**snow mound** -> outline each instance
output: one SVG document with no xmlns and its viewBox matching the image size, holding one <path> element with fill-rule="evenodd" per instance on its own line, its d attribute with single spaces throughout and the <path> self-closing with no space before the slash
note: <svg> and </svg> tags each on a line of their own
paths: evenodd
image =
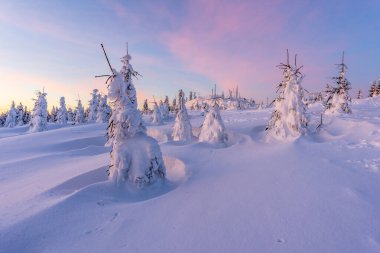
<svg viewBox="0 0 380 253">
<path fill-rule="evenodd" d="M 164 163 L 166 167 L 166 179 L 170 182 L 177 186 L 181 183 L 182 183 L 188 178 L 189 174 L 186 169 L 184 162 L 178 159 L 172 157 L 166 156 L 163 157 Z"/>
<path fill-rule="evenodd" d="M 43 194 L 43 195 L 52 197 L 53 196 L 66 196 L 74 193 L 84 189 L 89 186 L 102 182 L 106 182 L 108 179 L 107 172 L 108 166 L 104 166 L 93 170 L 79 175 L 68 180 L 54 187 Z M 180 160 L 173 157 L 166 156 L 163 158 L 166 169 L 166 178 L 168 182 L 166 190 L 172 190 L 176 188 L 188 178 L 189 174 L 186 169 L 185 164 Z"/>
</svg>

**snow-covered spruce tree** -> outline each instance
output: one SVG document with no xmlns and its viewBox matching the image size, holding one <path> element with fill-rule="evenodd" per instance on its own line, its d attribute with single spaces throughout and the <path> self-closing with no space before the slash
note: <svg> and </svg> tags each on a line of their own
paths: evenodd
<svg viewBox="0 0 380 253">
<path fill-rule="evenodd" d="M 206 115 L 205 119 L 201 127 L 201 131 L 199 137 L 199 141 L 204 142 L 208 142 L 213 144 L 224 143 L 226 140 L 227 136 L 225 133 L 225 127 L 219 111 L 219 105 L 215 102 L 213 106 L 211 107 L 210 108 Z"/>
<path fill-rule="evenodd" d="M 169 110 L 166 104 L 167 103 L 162 102 L 162 100 L 160 100 L 160 103 L 159 108 L 161 113 L 162 119 L 163 120 L 167 120 L 169 116 Z"/>
<path fill-rule="evenodd" d="M 0 127 L 4 127 L 5 122 L 6 118 L 7 115 L 5 113 L 1 113 L 0 116 Z"/>
<path fill-rule="evenodd" d="M 26 105 L 24 108 L 23 120 L 24 124 L 28 124 L 29 123 L 31 118 L 31 114 L 29 110 L 28 112 L 28 109 Z"/>
<path fill-rule="evenodd" d="M 52 123 L 56 122 L 57 120 L 57 113 L 58 111 L 56 107 L 54 105 L 51 110 L 50 115 L 48 112 L 48 121 Z"/>
<path fill-rule="evenodd" d="M 193 137 L 192 133 L 192 129 L 185 105 L 184 97 L 184 93 L 181 89 L 179 92 L 178 102 L 179 106 L 176 116 L 175 123 L 173 127 L 173 131 L 172 136 L 174 141 L 190 141 Z"/>
<path fill-rule="evenodd" d="M 377 96 L 377 90 L 376 83 L 374 80 L 371 84 L 369 92 L 369 97 L 373 97 Z"/>
<path fill-rule="evenodd" d="M 135 187 L 140 188 L 150 185 L 165 178 L 166 171 L 159 145 L 156 140 L 146 135 L 146 129 L 143 123 L 141 114 L 137 107 L 136 91 L 133 84 L 132 77 L 137 77 L 138 73 L 134 71 L 129 61 L 132 59 L 128 53 L 122 59 L 123 66 L 120 73 L 113 69 L 113 74 L 110 79 L 110 83 L 108 87 L 108 97 L 112 106 L 112 113 L 109 122 L 107 135 L 109 139 L 107 143 L 111 148 L 111 163 L 108 171 L 110 180 L 114 181 L 118 185 L 123 182 L 127 182 Z"/>
<path fill-rule="evenodd" d="M 351 89 L 351 85 L 349 81 L 345 78 L 347 66 L 344 63 L 344 53 L 343 51 L 342 63 L 337 65 L 340 70 L 339 72 L 339 76 L 333 78 L 334 83 L 335 81 L 336 87 L 333 87 L 332 93 L 328 99 L 326 104 L 326 108 L 325 112 L 326 114 L 345 113 L 347 114 L 351 113 L 350 102 L 351 104 L 351 98 L 348 92 L 349 89 Z"/>
<path fill-rule="evenodd" d="M 283 70 L 283 81 L 278 86 L 278 96 L 275 101 L 275 109 L 271 117 L 266 130 L 270 135 L 278 139 L 284 140 L 285 139 L 294 139 L 306 133 L 308 124 L 308 120 L 305 107 L 303 100 L 303 89 L 301 85 L 303 77 L 299 70 L 303 67 L 298 68 L 296 64 L 292 67 L 289 63 L 289 56 L 286 64 L 280 63 L 279 68 Z"/>
<path fill-rule="evenodd" d="M 107 95 L 101 96 L 100 94 L 99 98 L 100 96 L 99 104 L 97 112 L 97 118 L 96 122 L 99 123 L 104 123 L 108 122 L 109 119 L 111 114 L 111 109 L 107 103 Z"/>
<path fill-rule="evenodd" d="M 161 112 L 155 100 L 154 103 L 154 108 L 152 116 L 152 124 L 157 125 L 161 125 L 162 123 L 162 117 Z"/>
<path fill-rule="evenodd" d="M 98 89 L 93 89 L 93 91 L 91 94 L 91 100 L 89 101 L 89 105 L 87 119 L 88 122 L 95 122 L 97 119 L 97 115 L 99 103 L 99 98 Z"/>
<path fill-rule="evenodd" d="M 143 105 L 143 111 L 142 109 L 143 114 L 148 115 L 149 114 L 149 110 L 148 101 L 149 100 L 145 99 Z"/>
<path fill-rule="evenodd" d="M 63 97 L 61 97 L 60 100 L 60 107 L 57 112 L 57 123 L 62 125 L 66 125 L 68 120 L 68 115 L 65 102 L 65 98 Z"/>
<path fill-rule="evenodd" d="M 74 122 L 75 118 L 75 113 L 73 111 L 71 107 L 69 108 L 68 108 L 67 112 L 68 118 L 68 122 Z"/>
<path fill-rule="evenodd" d="M 376 88 L 376 95 L 379 96 L 380 94 L 380 80 L 379 80 L 377 85 Z"/>
<path fill-rule="evenodd" d="M 176 98 L 173 98 L 171 109 L 171 111 L 176 112 L 177 110 L 177 103 Z"/>
<path fill-rule="evenodd" d="M 76 108 L 75 111 L 75 122 L 76 126 L 77 124 L 81 124 L 85 122 L 85 116 L 84 109 L 83 107 L 80 99 L 78 99 L 78 103 Z"/>
<path fill-rule="evenodd" d="M 24 107 L 21 102 L 17 107 L 16 110 L 17 114 L 16 119 L 16 124 L 17 126 L 21 126 L 24 125 L 24 119 L 23 121 L 24 111 Z"/>
<path fill-rule="evenodd" d="M 47 95 L 44 91 L 42 92 L 38 91 L 37 94 L 37 99 L 35 99 L 34 110 L 33 108 L 31 119 L 29 131 L 32 132 L 38 132 L 43 131 L 47 129 L 47 118 L 48 114 L 47 107 L 46 95 Z"/>
<path fill-rule="evenodd" d="M 357 95 L 357 99 L 362 99 L 363 97 L 362 91 L 360 88 Z"/>
<path fill-rule="evenodd" d="M 15 127 L 17 122 L 16 123 L 17 117 L 17 111 L 15 107 L 15 103 L 13 100 L 12 103 L 7 115 L 4 126 L 7 127 L 11 128 Z"/>
</svg>

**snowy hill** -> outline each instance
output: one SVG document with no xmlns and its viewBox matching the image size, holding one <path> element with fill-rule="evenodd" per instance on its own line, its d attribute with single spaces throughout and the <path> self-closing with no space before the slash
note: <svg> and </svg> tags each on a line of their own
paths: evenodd
<svg viewBox="0 0 380 253">
<path fill-rule="evenodd" d="M 106 172 L 109 161 L 109 150 L 104 147 L 106 124 L 91 124 L 58 128 L 49 124 L 49 131 L 26 135 L 27 127 L 5 128 L 0 129 L 0 244 L 0 252 L 358 252 L 380 252 L 380 98 L 354 100 L 351 115 L 332 116 L 324 117 L 322 128 L 292 142 L 266 141 L 264 130 L 271 113 L 271 109 L 255 110 L 229 110 L 221 112 L 227 130 L 228 140 L 226 146 L 215 146 L 194 141 L 187 144 L 175 142 L 170 139 L 173 119 L 160 126 L 148 126 L 148 133 L 159 141 L 167 169 L 168 177 L 166 184 L 160 188 L 146 189 L 140 192 L 115 188 L 107 179 Z M 321 107 L 317 104 L 310 107 L 312 131 L 319 124 Z M 194 111 L 190 121 L 195 128 L 201 125 L 204 118 Z"/>
</svg>

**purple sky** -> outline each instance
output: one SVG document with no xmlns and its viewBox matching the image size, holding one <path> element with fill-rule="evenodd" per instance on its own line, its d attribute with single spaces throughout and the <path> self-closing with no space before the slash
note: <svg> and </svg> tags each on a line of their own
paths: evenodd
<svg viewBox="0 0 380 253">
<path fill-rule="evenodd" d="M 218 90 L 226 92 L 234 86 L 239 85 L 242 95 L 259 101 L 274 98 L 276 85 L 281 79 L 281 72 L 275 66 L 285 59 L 286 48 L 290 50 L 291 55 L 298 54 L 298 63 L 304 65 L 303 71 L 306 76 L 302 85 L 309 91 L 321 91 L 337 71 L 334 65 L 340 61 L 342 51 L 346 51 L 346 63 L 349 67 L 347 76 L 352 84 L 352 96 L 361 88 L 366 95 L 371 81 L 380 79 L 380 0 L 351 1 L 330 0 L 310 1 L 304 0 L 231 1 L 201 0 L 181 1 L 118 1 L 114 0 L 86 1 L 0 1 L 0 76 L 0 109 L 7 109 L 13 100 L 31 105 L 34 92 L 44 87 L 48 95 L 49 106 L 58 105 L 59 97 L 65 95 L 68 105 L 72 106 L 79 95 L 86 105 L 90 92 L 94 87 L 106 93 L 104 80 L 92 78 L 97 74 L 107 74 L 109 71 L 99 44 L 104 43 L 114 68 L 120 69 L 121 65 L 119 58 L 125 54 L 125 44 L 128 40 L 134 68 L 142 74 L 143 78 L 135 82 L 139 99 L 156 97 L 156 100 L 168 94 L 171 100 L 179 89 L 196 91 L 202 95 L 208 95 L 215 82 Z"/>
</svg>

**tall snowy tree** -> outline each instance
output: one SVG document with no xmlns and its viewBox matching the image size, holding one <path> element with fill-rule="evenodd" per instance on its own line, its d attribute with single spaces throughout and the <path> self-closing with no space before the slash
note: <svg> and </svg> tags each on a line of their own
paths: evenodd
<svg viewBox="0 0 380 253">
<path fill-rule="evenodd" d="M 294 66 L 291 66 L 289 62 L 289 56 L 287 56 L 287 64 L 280 63 L 279 68 L 283 70 L 283 79 L 277 87 L 278 96 L 275 101 L 275 110 L 273 112 L 266 130 L 269 134 L 278 139 L 284 140 L 285 139 L 294 139 L 306 133 L 308 124 L 308 119 L 306 115 L 306 110 L 303 101 L 303 89 L 301 85 L 303 75 L 299 72 L 302 66 L 298 68 L 296 62 Z"/>
<path fill-rule="evenodd" d="M 127 55 L 122 58 L 123 67 L 119 73 L 113 68 L 108 89 L 108 96 L 112 106 L 112 112 L 107 132 L 108 140 L 107 144 L 111 146 L 111 163 L 108 171 L 110 179 L 118 184 L 126 181 L 138 188 L 141 188 L 164 179 L 166 171 L 159 145 L 156 140 L 146 135 L 146 129 L 143 123 L 141 114 L 137 107 L 136 91 L 133 82 L 132 77 L 137 77 L 138 73 L 134 71 L 130 63 L 131 57 L 127 51 Z"/>
<path fill-rule="evenodd" d="M 142 109 L 143 114 L 148 115 L 149 114 L 149 110 L 148 101 L 149 100 L 145 99 L 143 105 L 143 111 Z"/>
<path fill-rule="evenodd" d="M 161 100 L 159 105 L 160 113 L 161 111 L 162 120 L 167 120 L 169 116 L 169 110 L 166 104 L 167 103 L 162 102 L 162 100 Z"/>
<path fill-rule="evenodd" d="M 97 115 L 97 123 L 107 123 L 111 115 L 111 109 L 109 105 L 107 103 L 107 95 L 101 96 L 100 94 L 100 98 Z"/>
<path fill-rule="evenodd" d="M 177 103 L 176 98 L 173 98 L 172 104 L 171 111 L 175 112 L 177 109 Z"/>
<path fill-rule="evenodd" d="M 47 118 L 48 114 L 47 107 L 46 95 L 47 95 L 44 91 L 42 92 L 38 91 L 37 94 L 37 99 L 35 99 L 34 110 L 33 108 L 32 116 L 30 124 L 30 127 L 29 131 L 32 132 L 38 132 L 43 131 L 47 129 Z"/>
<path fill-rule="evenodd" d="M 75 124 L 81 124 L 85 122 L 85 116 L 84 109 L 83 107 L 80 99 L 78 99 L 78 103 L 76 108 L 75 111 Z"/>
<path fill-rule="evenodd" d="M 374 80 L 371 84 L 369 92 L 369 97 L 373 97 L 377 96 L 377 90 L 376 83 Z"/>
<path fill-rule="evenodd" d="M 363 97 L 362 91 L 360 88 L 357 95 L 357 99 L 362 99 Z"/>
<path fill-rule="evenodd" d="M 28 124 L 30 122 L 31 118 L 31 114 L 26 105 L 24 108 L 23 120 L 24 124 Z"/>
<path fill-rule="evenodd" d="M 379 80 L 377 85 L 376 88 L 376 95 L 379 96 L 380 94 L 380 80 Z"/>
<path fill-rule="evenodd" d="M 68 120 L 68 115 L 65 102 L 65 98 L 63 97 L 61 97 L 60 100 L 60 107 L 57 112 L 57 123 L 62 125 L 66 125 Z"/>
<path fill-rule="evenodd" d="M 21 126 L 24 125 L 24 119 L 23 121 L 24 111 L 24 107 L 21 102 L 17 107 L 16 110 L 17 114 L 16 119 L 16 124 L 17 126 Z"/>
<path fill-rule="evenodd" d="M 214 144 L 220 143 L 224 143 L 226 140 L 227 136 L 225 132 L 225 127 L 219 111 L 219 106 L 215 101 L 214 104 L 209 110 L 206 115 L 205 119 L 201 127 L 201 131 L 199 137 L 199 141 L 204 142 L 208 142 Z"/>
<path fill-rule="evenodd" d="M 53 106 L 51 111 L 49 115 L 48 113 L 48 121 L 52 123 L 56 122 L 57 120 L 57 115 L 58 111 L 56 107 L 54 106 Z"/>
<path fill-rule="evenodd" d="M 344 113 L 348 114 L 351 113 L 350 102 L 351 104 L 351 99 L 348 92 L 351 87 L 351 83 L 345 78 L 347 66 L 344 63 L 344 52 L 342 58 L 342 63 L 336 64 L 339 69 L 339 76 L 332 78 L 335 83 L 336 87 L 334 87 L 331 95 L 327 101 L 325 113 L 327 114 Z"/>
<path fill-rule="evenodd" d="M 17 111 L 15 107 L 15 103 L 13 100 L 12 103 L 7 115 L 4 126 L 7 127 L 12 128 L 16 126 L 17 124 Z"/>
<path fill-rule="evenodd" d="M 173 132 L 172 134 L 173 140 L 178 141 L 187 141 L 191 140 L 193 136 L 192 133 L 192 129 L 185 105 L 184 96 L 184 92 L 180 89 L 178 98 L 179 106 L 176 116 L 175 123 L 173 127 Z"/>
<path fill-rule="evenodd" d="M 87 119 L 88 122 L 95 122 L 97 119 L 97 115 L 99 103 L 99 98 L 98 89 L 93 89 L 93 91 L 91 94 L 91 100 L 89 101 L 89 105 Z"/>
<path fill-rule="evenodd" d="M 75 113 L 73 111 L 71 107 L 69 108 L 68 108 L 67 112 L 68 118 L 68 122 L 74 122 L 75 118 Z"/>
<path fill-rule="evenodd" d="M 154 108 L 152 116 L 152 124 L 157 125 L 161 125 L 162 123 L 162 116 L 160 108 L 158 106 L 156 101 L 154 101 Z"/>
</svg>

